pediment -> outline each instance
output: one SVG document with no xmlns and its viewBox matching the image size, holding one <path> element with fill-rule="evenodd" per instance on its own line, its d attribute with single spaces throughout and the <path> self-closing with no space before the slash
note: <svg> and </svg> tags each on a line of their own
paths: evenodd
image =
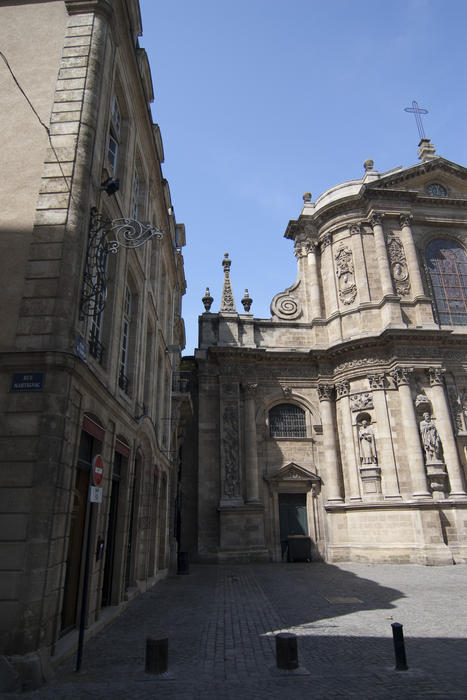
<svg viewBox="0 0 467 700">
<path fill-rule="evenodd" d="M 317 483 L 322 481 L 319 476 L 313 472 L 294 462 L 291 462 L 264 478 L 270 482 L 289 482 L 287 481 L 300 482 L 298 481 Z"/>
<path fill-rule="evenodd" d="M 398 168 L 381 175 L 378 179 L 366 184 L 366 191 L 377 190 L 408 190 L 418 192 L 422 196 L 429 196 L 426 190 L 428 184 L 434 182 L 444 185 L 447 191 L 447 197 L 467 198 L 467 169 L 442 157 L 436 157 L 431 160 L 406 168 Z"/>
</svg>

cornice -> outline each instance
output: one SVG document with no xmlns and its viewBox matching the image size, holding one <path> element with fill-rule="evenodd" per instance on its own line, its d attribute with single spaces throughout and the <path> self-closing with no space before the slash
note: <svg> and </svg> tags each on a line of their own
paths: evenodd
<svg viewBox="0 0 467 700">
<path fill-rule="evenodd" d="M 467 339 L 465 335 L 454 335 L 451 330 L 428 329 L 387 329 L 379 335 L 348 340 L 328 348 L 313 349 L 302 351 L 293 349 L 268 352 L 266 348 L 223 347 L 213 346 L 207 349 L 207 360 L 197 360 L 201 363 L 213 361 L 217 364 L 228 362 L 263 364 L 282 364 L 293 365 L 306 363 L 308 367 L 312 365 L 327 365 L 333 371 L 330 366 L 340 362 L 345 358 L 353 358 L 359 356 L 384 353 L 385 357 L 380 357 L 381 362 L 393 362 L 398 356 L 398 347 L 413 348 L 415 358 L 419 349 L 423 348 L 428 356 L 438 356 L 440 351 L 448 349 L 465 348 Z M 404 351 L 404 361 L 410 362 L 410 352 Z M 416 362 L 427 363 L 419 357 Z"/>
<path fill-rule="evenodd" d="M 89 13 L 99 14 L 109 21 L 110 21 L 113 15 L 114 9 L 111 2 L 108 0 L 65 0 L 66 9 L 69 15 Z"/>
<path fill-rule="evenodd" d="M 396 510 L 408 510 L 415 509 L 418 511 L 421 509 L 439 511 L 440 507 L 445 508 L 457 509 L 458 508 L 467 509 L 467 502 L 464 500 L 456 500 L 447 499 L 439 501 L 428 500 L 404 501 L 370 502 L 325 504 L 324 507 L 327 512 L 359 511 Z"/>
</svg>

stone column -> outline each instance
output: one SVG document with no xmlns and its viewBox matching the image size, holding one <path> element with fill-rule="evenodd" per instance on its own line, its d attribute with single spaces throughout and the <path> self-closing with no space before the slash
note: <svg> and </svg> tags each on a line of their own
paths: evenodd
<svg viewBox="0 0 467 700">
<path fill-rule="evenodd" d="M 332 398 L 333 386 L 330 384 L 318 384 L 318 392 L 323 430 L 323 442 L 326 473 L 325 488 L 327 501 L 339 503 L 343 502 L 342 486 L 342 477 L 336 439 L 337 429 L 334 419 L 332 407 Z"/>
<path fill-rule="evenodd" d="M 427 482 L 424 457 L 420 441 L 419 430 L 416 414 L 409 383 L 409 376 L 412 369 L 404 367 L 398 367 L 390 373 L 394 380 L 398 388 L 407 456 L 408 468 L 411 476 L 414 498 L 430 498 L 430 494 L 427 488 Z"/>
<path fill-rule="evenodd" d="M 381 281 L 383 296 L 395 294 L 394 293 L 386 247 L 382 223 L 383 214 L 373 213 L 371 216 L 370 222 L 373 229 L 378 268 Z"/>
<path fill-rule="evenodd" d="M 425 296 L 417 253 L 414 242 L 410 223 L 413 216 L 406 214 L 400 215 L 401 237 L 406 257 L 409 273 L 409 275 L 414 297 Z"/>
<path fill-rule="evenodd" d="M 453 430 L 448 402 L 445 391 L 442 370 L 438 368 L 430 368 L 428 371 L 430 381 L 434 412 L 436 417 L 436 423 L 442 444 L 451 489 L 450 498 L 467 498 L 467 494 L 464 487 L 464 482 L 462 474 L 462 470 L 456 445 L 456 438 Z"/>
<path fill-rule="evenodd" d="M 334 272 L 334 267 L 332 257 L 332 238 L 331 234 L 327 234 L 321 242 L 321 250 L 322 262 L 321 269 L 328 271 L 328 276 L 326 280 L 327 284 L 326 297 L 329 302 L 329 307 L 326 311 L 328 316 L 338 311 L 339 307 Z"/>
<path fill-rule="evenodd" d="M 307 259 L 308 276 L 309 280 L 310 300 L 311 304 L 310 306 L 309 317 L 311 321 L 314 318 L 321 318 L 322 314 L 322 301 L 321 288 L 318 273 L 316 249 L 315 244 L 312 242 Z"/>
<path fill-rule="evenodd" d="M 245 433 L 245 467 L 246 489 L 246 501 L 250 503 L 255 503 L 259 502 L 258 460 L 257 451 L 256 419 L 255 400 L 255 393 L 257 388 L 257 384 L 250 383 L 243 386 L 245 401 L 245 422 L 244 427 Z"/>
<path fill-rule="evenodd" d="M 312 303 L 310 285 L 307 263 L 308 257 L 313 245 L 309 232 L 305 231 L 301 231 L 295 235 L 294 244 L 294 254 L 297 260 L 298 279 L 301 280 L 303 301 L 304 315 L 307 321 L 311 320 L 312 316 Z"/>
<path fill-rule="evenodd" d="M 341 454 L 346 456 L 343 460 L 343 471 L 347 473 L 349 493 L 346 493 L 346 500 L 355 501 L 361 501 L 360 481 L 355 454 L 354 433 L 352 425 L 351 411 L 349 393 L 350 389 L 350 385 L 348 381 L 341 381 L 336 384 L 337 398 L 340 404 L 341 414 L 341 431 L 340 436 L 341 450 Z"/>
<path fill-rule="evenodd" d="M 378 443 L 380 450 L 378 457 L 380 467 L 382 468 L 382 474 L 383 494 L 385 499 L 401 499 L 394 455 L 390 425 L 386 400 L 385 387 L 385 376 L 382 372 L 377 374 L 368 375 L 370 390 L 372 390 L 378 428 Z"/>
</svg>

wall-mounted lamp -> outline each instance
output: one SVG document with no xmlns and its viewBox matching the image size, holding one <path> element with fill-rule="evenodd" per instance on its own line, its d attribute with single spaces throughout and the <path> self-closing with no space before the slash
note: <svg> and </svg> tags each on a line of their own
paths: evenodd
<svg viewBox="0 0 467 700">
<path fill-rule="evenodd" d="M 118 178 L 108 177 L 101 185 L 101 189 L 105 191 L 108 196 L 112 196 L 118 191 L 120 187 L 120 183 Z"/>
</svg>

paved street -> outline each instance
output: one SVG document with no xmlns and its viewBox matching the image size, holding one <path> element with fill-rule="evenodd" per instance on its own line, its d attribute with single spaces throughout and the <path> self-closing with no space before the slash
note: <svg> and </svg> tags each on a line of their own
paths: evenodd
<svg viewBox="0 0 467 700">
<path fill-rule="evenodd" d="M 332 698 L 466 698 L 467 690 L 466 566 L 435 567 L 350 564 L 286 563 L 238 566 L 191 566 L 189 575 L 170 577 L 130 603 L 126 611 L 101 633 L 86 644 L 81 674 L 74 673 L 74 657 L 58 667 L 56 677 L 49 685 L 21 697 L 48 700 L 91 698 L 225 699 Z M 169 672 L 164 677 L 144 673 L 145 639 L 161 635 L 169 637 Z M 300 668 L 296 671 L 281 671 L 276 668 L 274 634 L 280 631 L 292 631 L 298 635 Z M 409 671 L 394 671 L 391 622 L 403 623 Z M 19 697 L 8 693 L 5 698 Z"/>
</svg>

